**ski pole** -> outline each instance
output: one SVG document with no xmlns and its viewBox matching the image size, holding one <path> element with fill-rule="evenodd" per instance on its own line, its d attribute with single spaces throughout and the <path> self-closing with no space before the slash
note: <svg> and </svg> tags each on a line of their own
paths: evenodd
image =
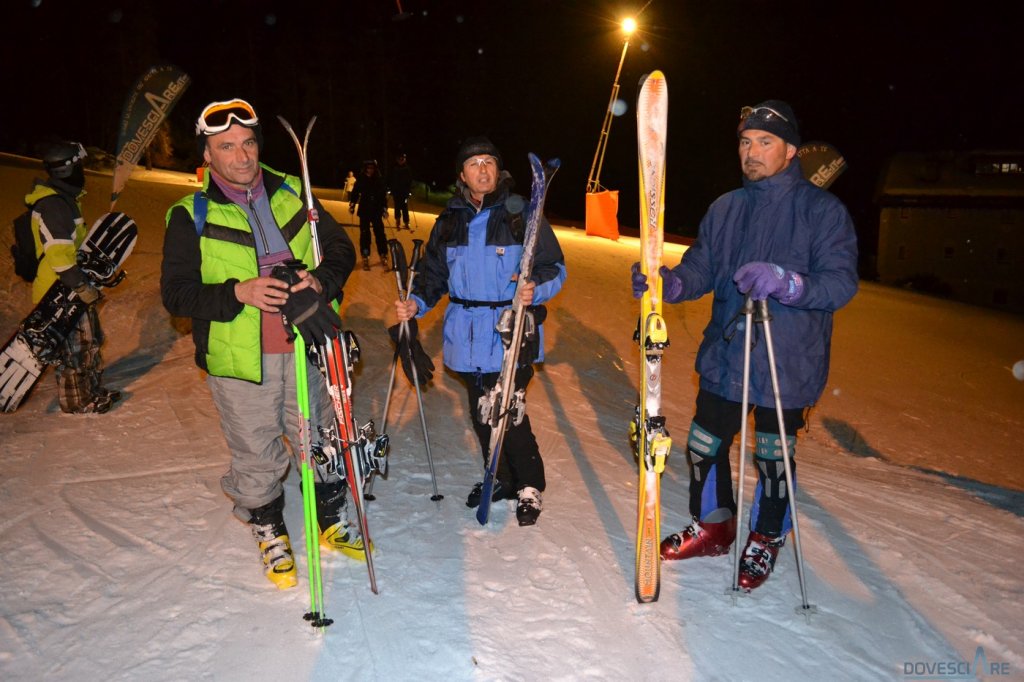
<svg viewBox="0 0 1024 682">
<path fill-rule="evenodd" d="M 400 300 L 406 300 L 411 290 L 416 273 L 416 268 L 421 256 L 423 240 L 414 239 L 411 264 L 407 266 L 403 246 L 395 238 L 388 242 L 396 275 L 396 281 Z M 418 372 L 416 368 L 410 347 L 410 366 L 413 379 L 421 425 L 433 489 L 432 501 L 439 501 L 444 498 L 438 491 L 423 402 Z M 401 340 L 409 338 L 408 323 L 404 320 L 400 323 L 399 339 L 392 365 L 382 421 L 382 432 L 386 432 L 388 414 L 399 358 Z M 368 499 L 373 499 L 372 494 L 373 478 L 367 487 Z"/>
<path fill-rule="evenodd" d="M 299 453 L 303 503 L 304 522 L 310 595 L 310 611 L 303 616 L 313 626 L 321 629 L 333 623 L 325 614 L 320 554 L 315 485 L 312 468 L 309 461 L 312 451 L 312 443 L 308 394 L 308 380 L 306 368 L 307 359 L 304 341 L 300 334 L 296 334 L 294 350 L 297 400 L 299 409 L 300 433 Z"/>
<path fill-rule="evenodd" d="M 753 300 L 747 295 L 741 312 L 744 317 L 744 344 L 741 413 L 741 428 L 738 473 L 737 507 L 736 518 L 738 528 L 743 516 L 743 511 L 747 438 L 747 428 L 748 422 L 750 370 L 752 331 L 752 320 L 754 309 Z M 732 585 L 730 592 L 735 595 L 740 593 L 739 582 L 739 572 L 743 551 L 738 540 L 735 544 L 735 559 Z"/>
<path fill-rule="evenodd" d="M 764 329 L 766 346 L 779 430 L 789 502 L 792 520 L 797 569 L 802 599 L 801 605 L 795 609 L 797 613 L 808 615 L 816 610 L 808 601 L 803 565 L 801 545 L 795 496 L 795 491 L 787 439 L 783 417 L 783 411 L 770 328 L 770 317 L 766 300 L 758 301 L 758 314 Z"/>
<path fill-rule="evenodd" d="M 410 359 L 410 365 L 413 374 L 414 384 L 429 470 L 430 470 L 433 492 L 432 501 L 439 502 L 443 497 L 438 491 L 435 472 L 430 445 L 420 384 L 418 375 L 412 355 L 411 343 L 409 349 Z M 411 291 L 421 256 L 423 244 L 422 240 L 414 239 L 412 257 L 409 267 L 408 284 L 404 292 L 399 292 L 405 301 Z M 409 335 L 407 322 L 403 322 L 407 339 Z"/>
<path fill-rule="evenodd" d="M 399 257 L 403 266 L 405 262 L 404 251 L 400 242 L 396 239 L 389 239 L 388 244 L 392 265 L 396 278 L 400 299 L 406 300 L 402 293 L 404 267 L 399 267 Z M 397 344 L 390 371 L 389 380 L 381 423 L 381 432 L 386 434 L 390 403 L 394 387 L 399 356 L 399 349 Z M 372 492 L 376 477 L 372 476 L 369 481 L 364 492 L 364 499 L 371 501 L 376 499 Z M 407 330 L 407 325 L 403 321 L 399 333 L 399 345 Z"/>
</svg>

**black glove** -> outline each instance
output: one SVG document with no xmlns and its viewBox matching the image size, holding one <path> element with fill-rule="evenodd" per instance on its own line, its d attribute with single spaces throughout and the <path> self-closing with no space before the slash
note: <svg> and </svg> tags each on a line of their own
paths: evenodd
<svg viewBox="0 0 1024 682">
<path fill-rule="evenodd" d="M 341 319 L 329 304 L 311 286 L 296 292 L 290 292 L 287 300 L 281 308 L 282 320 L 290 341 L 295 337 L 291 330 L 292 324 L 296 327 L 307 345 L 324 345 L 328 340 L 336 337 L 341 326 Z M 278 265 L 271 271 L 271 276 L 292 285 L 300 281 L 295 267 L 284 265 Z"/>
<path fill-rule="evenodd" d="M 540 354 L 541 347 L 540 336 L 540 326 L 546 318 L 547 310 L 544 305 L 536 305 L 524 309 L 523 314 L 527 316 L 524 321 L 524 330 L 518 362 L 519 367 L 530 365 L 536 361 Z"/>
<path fill-rule="evenodd" d="M 388 332 L 396 346 L 402 365 L 403 370 L 410 382 L 415 382 L 413 375 L 413 364 L 421 386 L 432 379 L 435 367 L 429 356 L 424 351 L 418 339 L 418 326 L 415 318 L 407 321 L 408 327 L 408 334 L 399 341 L 401 323 L 395 325 L 388 328 Z"/>
</svg>

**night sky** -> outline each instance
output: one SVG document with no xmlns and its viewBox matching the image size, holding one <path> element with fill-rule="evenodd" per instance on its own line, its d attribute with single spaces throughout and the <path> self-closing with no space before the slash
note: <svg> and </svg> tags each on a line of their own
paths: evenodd
<svg viewBox="0 0 1024 682">
<path fill-rule="evenodd" d="M 240 96 L 251 101 L 265 122 L 264 161 L 284 170 L 297 171 L 294 150 L 273 117 L 281 113 L 299 128 L 315 113 L 319 118 L 310 146 L 313 184 L 334 184 L 368 157 L 386 164 L 403 149 L 419 178 L 443 187 L 454 180 L 453 158 L 461 137 L 486 133 L 498 145 L 523 194 L 528 192 L 525 153 L 562 157 L 563 168 L 548 197 L 550 215 L 582 220 L 585 186 L 622 46 L 618 20 L 641 9 L 639 32 L 632 38 L 619 85 L 628 110 L 613 122 L 601 183 L 621 192 L 620 223 L 637 225 L 635 103 L 639 77 L 655 68 L 665 71 L 670 90 L 666 228 L 691 236 L 710 201 L 741 182 L 734 139 L 739 107 L 771 98 L 789 100 L 800 119 L 804 139 L 829 141 L 845 155 L 849 168 L 831 190 L 847 203 L 859 228 L 862 252 L 874 252 L 878 211 L 872 196 L 887 157 L 902 151 L 1022 148 L 1015 135 L 1024 100 L 1024 3 L 952 2 L 628 1 L 482 0 L 475 2 L 404 0 L 402 16 L 393 0 L 246 1 L 210 0 L 204 2 L 11 0 L 6 3 L 0 81 L 6 104 L 0 110 L 0 150 L 30 154 L 43 136 L 58 135 L 114 152 L 117 122 L 127 89 L 150 65 L 169 61 L 186 71 L 194 81 L 171 116 L 171 130 L 183 169 L 195 163 L 192 131 L 199 109 L 211 100 Z"/>
</svg>

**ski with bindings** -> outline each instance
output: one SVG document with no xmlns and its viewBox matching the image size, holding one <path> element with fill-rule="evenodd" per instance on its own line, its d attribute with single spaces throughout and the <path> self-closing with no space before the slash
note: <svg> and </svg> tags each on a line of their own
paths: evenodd
<svg viewBox="0 0 1024 682">
<path fill-rule="evenodd" d="M 662 356 L 669 343 L 666 325 L 662 315 L 662 283 L 659 271 L 662 264 L 664 196 L 668 95 L 667 83 L 662 71 L 654 71 L 642 81 L 638 97 L 637 110 L 641 240 L 641 271 L 647 276 L 648 288 L 641 300 L 640 318 L 634 339 L 639 345 L 641 370 L 639 403 L 631 427 L 631 440 L 639 471 L 636 550 L 635 593 L 638 602 L 645 603 L 657 601 L 660 590 L 660 481 L 671 446 L 671 442 L 661 410 Z"/>
<path fill-rule="evenodd" d="M 14 412 L 21 405 L 47 366 L 58 362 L 64 342 L 88 307 L 76 294 L 58 279 L 50 288 L 0 351 L 0 412 Z M 123 213 L 114 212 L 105 214 L 94 222 L 77 252 L 77 264 L 96 288 L 108 288 L 118 285 L 126 275 L 121 267 L 137 243 L 138 229 L 133 219 Z"/>
<path fill-rule="evenodd" d="M 358 342 L 351 331 L 343 331 L 328 343 L 311 350 L 325 379 L 335 415 L 335 424 L 321 430 L 323 447 L 313 449 L 313 459 L 323 472 L 337 473 L 337 462 L 341 462 L 364 545 L 370 588 L 376 595 L 378 591 L 372 553 L 373 548 L 364 503 L 364 486 L 373 471 L 386 471 L 386 457 L 388 449 L 388 436 L 377 434 L 372 420 L 357 429 L 352 408 L 352 373 L 359 356 Z M 315 115 L 308 123 L 302 143 L 286 119 L 277 116 L 295 144 L 299 157 L 308 218 L 311 229 L 315 266 L 322 261 L 322 253 L 317 230 L 318 216 L 314 203 L 307 161 L 307 152 L 310 133 L 316 121 Z M 307 542 L 318 542 L 319 534 L 307 538 Z M 313 496 L 311 484 L 306 490 Z M 311 508 L 315 516 L 315 502 Z"/>
<path fill-rule="evenodd" d="M 498 467 L 505 435 L 510 424 L 519 425 L 525 414 L 525 390 L 515 390 L 515 377 L 528 316 L 520 301 L 520 290 L 529 281 L 536 249 L 537 238 L 547 190 L 553 177 L 560 165 L 559 159 L 551 159 L 544 165 L 535 154 L 528 154 L 532 175 L 531 196 L 527 214 L 518 279 L 511 307 L 503 311 L 496 327 L 504 345 L 501 369 L 497 382 L 489 393 L 481 397 L 478 406 L 481 422 L 491 425 L 488 460 L 485 469 L 480 501 L 476 516 L 481 525 L 487 525 Z"/>
</svg>

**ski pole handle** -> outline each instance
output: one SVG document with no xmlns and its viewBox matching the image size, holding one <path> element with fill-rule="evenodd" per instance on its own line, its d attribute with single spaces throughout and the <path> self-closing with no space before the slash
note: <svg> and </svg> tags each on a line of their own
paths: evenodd
<svg viewBox="0 0 1024 682">
<path fill-rule="evenodd" d="M 400 242 L 393 238 L 388 240 L 387 244 L 389 249 L 392 266 L 396 276 L 398 291 L 400 299 L 404 301 L 407 293 L 404 284 L 407 274 L 407 267 L 404 250 Z"/>
<path fill-rule="evenodd" d="M 419 239 L 413 239 L 413 247 L 406 288 L 407 295 L 411 293 L 414 279 L 417 273 L 417 269 L 422 256 L 423 240 Z"/>
</svg>

